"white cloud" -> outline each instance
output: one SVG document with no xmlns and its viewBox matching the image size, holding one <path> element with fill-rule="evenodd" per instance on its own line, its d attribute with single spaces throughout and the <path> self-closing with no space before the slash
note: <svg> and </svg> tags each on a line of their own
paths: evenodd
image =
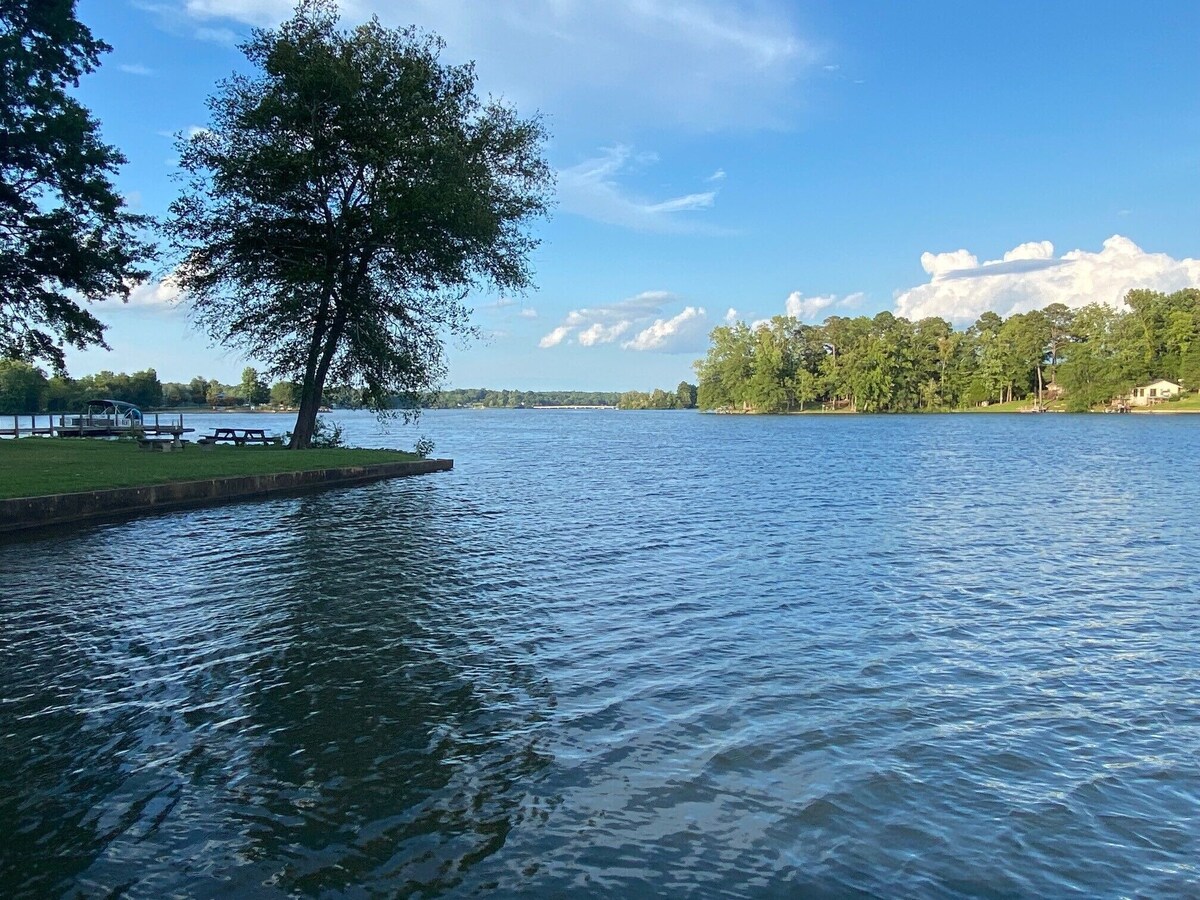
<svg viewBox="0 0 1200 900">
<path fill-rule="evenodd" d="M 201 27 L 194 30 L 194 34 L 197 39 L 208 42 L 228 46 L 234 46 L 238 41 L 238 35 L 230 29 L 222 28 L 215 28 Z"/>
<path fill-rule="evenodd" d="M 935 254 L 928 252 L 922 253 L 920 260 L 921 265 L 924 270 L 935 278 L 948 272 L 976 268 L 978 264 L 978 258 L 964 249 L 954 251 Z"/>
<path fill-rule="evenodd" d="M 726 179 L 727 175 L 723 168 L 718 168 L 714 173 L 707 178 L 706 181 L 711 182 L 719 182 Z"/>
<path fill-rule="evenodd" d="M 601 155 L 558 172 L 558 199 L 561 210 L 603 222 L 642 231 L 665 232 L 697 232 L 714 230 L 711 225 L 682 214 L 706 210 L 713 205 L 717 192 L 713 190 L 654 201 L 636 197 L 618 183 L 617 176 L 629 173 L 635 163 L 655 162 L 653 155 L 634 158 L 631 147 L 620 145 L 602 150 Z"/>
<path fill-rule="evenodd" d="M 738 320 L 739 316 L 738 311 L 734 308 L 730 307 L 726 312 L 724 316 L 724 322 L 728 325 L 734 325 Z"/>
<path fill-rule="evenodd" d="M 1055 258 L 1053 245 L 1048 241 L 1024 243 L 1004 254 L 1002 259 L 979 263 L 977 257 L 965 250 L 937 254 L 925 253 L 921 256 L 922 267 L 932 276 L 929 282 L 896 294 L 896 313 L 913 320 L 936 315 L 957 323 L 971 322 L 988 309 L 1005 317 L 1058 302 L 1076 308 L 1097 301 L 1120 307 L 1127 292 L 1138 287 L 1168 292 L 1200 285 L 1200 259 L 1175 259 L 1163 253 L 1147 253 L 1128 238 L 1116 234 L 1105 241 L 1099 253 L 1076 249 Z"/>
<path fill-rule="evenodd" d="M 1039 242 L 1026 242 L 1007 252 L 1003 256 L 1003 261 L 1007 262 L 1015 260 L 1036 259 L 1053 259 L 1053 244 L 1049 241 L 1041 241 Z"/>
<path fill-rule="evenodd" d="M 147 66 L 140 64 L 120 64 L 117 68 L 121 71 L 128 74 L 145 77 L 153 76 L 155 72 Z"/>
<path fill-rule="evenodd" d="M 567 342 L 589 347 L 613 343 L 636 329 L 640 329 L 631 339 L 623 342 L 622 348 L 632 350 L 658 350 L 662 352 L 677 352 L 697 346 L 696 336 L 704 337 L 709 327 L 704 308 L 687 307 L 674 318 L 664 318 L 663 307 L 678 300 L 675 295 L 664 291 L 648 291 L 615 303 L 570 311 L 560 324 L 541 338 L 538 345 L 545 349 Z"/>
<path fill-rule="evenodd" d="M 577 337 L 579 344 L 583 346 L 591 346 L 604 343 L 611 343 L 628 331 L 633 326 L 633 322 L 629 320 L 622 320 L 611 326 L 606 326 L 600 322 L 596 322 L 586 328 L 579 331 Z"/>
<path fill-rule="evenodd" d="M 815 320 L 819 313 L 833 305 L 837 298 L 833 295 L 805 297 L 799 291 L 795 291 L 790 294 L 785 303 L 786 314 L 790 317 L 800 320 Z"/>
<path fill-rule="evenodd" d="M 671 319 L 658 319 L 631 339 L 621 345 L 624 349 L 639 351 L 655 351 L 667 353 L 690 352 L 700 352 L 706 345 L 709 326 L 705 308 L 689 306 Z"/>
<path fill-rule="evenodd" d="M 858 307 L 865 298 L 865 294 L 858 292 L 839 297 L 835 294 L 806 297 L 799 291 L 795 291 L 790 294 L 785 303 L 785 315 L 798 320 L 813 323 L 828 317 L 821 314 L 833 308 L 852 309 Z"/>
<path fill-rule="evenodd" d="M 575 116 L 604 130 L 632 124 L 680 124 L 701 130 L 730 127 L 786 126 L 801 103 L 796 83 L 819 63 L 817 50 L 800 33 L 792 5 L 784 0 L 758 0 L 734 5 L 720 0 L 691 0 L 686 5 L 670 0 L 530 0 L 490 3 L 473 0 L 341 0 L 346 22 L 356 23 L 376 14 L 389 26 L 418 23 L 446 38 L 448 58 L 477 61 L 483 90 L 506 95 L 521 109 L 531 106 L 553 111 L 560 117 Z M 256 26 L 273 25 L 291 15 L 295 0 L 161 0 L 156 5 L 208 27 L 225 19 Z"/>
<path fill-rule="evenodd" d="M 565 325 L 560 325 L 541 338 L 539 342 L 539 347 L 543 349 L 547 349 L 558 345 L 571 334 L 572 328 Z"/>
<path fill-rule="evenodd" d="M 519 310 L 518 317 L 529 319 L 534 319 L 538 317 L 538 313 L 536 309 L 530 307 Z"/>
<path fill-rule="evenodd" d="M 277 15 L 265 15 L 267 11 L 264 7 L 271 5 L 258 0 L 250 0 L 240 5 L 241 9 L 229 11 L 214 10 L 210 13 L 203 8 L 206 4 L 180 0 L 130 0 L 133 7 L 155 16 L 164 30 L 174 34 L 186 33 L 199 40 L 232 47 L 239 41 L 239 35 L 229 28 L 196 23 L 208 21 L 214 16 L 225 16 L 244 22 L 261 25 L 272 24 L 286 18 L 292 9 L 285 9 Z M 236 14 L 237 12 L 260 13 L 259 21 L 252 21 Z M 272 4 L 281 8 L 283 4 Z"/>
<path fill-rule="evenodd" d="M 296 6 L 293 0 L 185 0 L 184 7 L 188 15 L 201 19 L 208 19 L 221 17 L 233 19 L 257 26 L 264 26 L 276 23 L 290 16 Z M 345 9 L 353 4 L 344 2 L 340 4 Z"/>
<path fill-rule="evenodd" d="M 126 304 L 114 303 L 111 308 L 115 309 L 122 305 L 144 309 L 165 311 L 176 309 L 181 298 L 180 288 L 175 280 L 170 274 L 162 279 L 147 281 L 134 286 L 131 290 Z"/>
</svg>

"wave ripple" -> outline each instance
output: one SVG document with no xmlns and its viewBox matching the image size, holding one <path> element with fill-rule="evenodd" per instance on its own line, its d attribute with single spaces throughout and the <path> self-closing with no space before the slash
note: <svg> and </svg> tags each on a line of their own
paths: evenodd
<svg viewBox="0 0 1200 900">
<path fill-rule="evenodd" d="M 1200 464 L 1199 419 L 1126 417 L 732 418 L 681 413 L 434 412 L 421 425 L 456 462 L 454 473 L 281 500 L 184 512 L 0 545 L 0 832 L 0 881 L 14 895 L 402 894 L 828 896 L 1158 896 L 1194 894 L 1200 881 L 1200 671 L 1192 632 L 1199 594 L 1191 552 L 1200 482 L 1172 475 Z M 360 445 L 411 446 L 413 434 L 378 432 L 371 418 L 350 415 L 347 432 Z"/>
</svg>

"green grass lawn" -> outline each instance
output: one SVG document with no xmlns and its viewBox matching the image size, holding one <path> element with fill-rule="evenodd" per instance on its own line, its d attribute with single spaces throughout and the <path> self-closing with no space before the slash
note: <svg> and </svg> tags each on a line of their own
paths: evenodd
<svg viewBox="0 0 1200 900">
<path fill-rule="evenodd" d="M 1188 393 L 1180 399 L 1176 401 L 1171 401 L 1147 408 L 1148 411 L 1157 412 L 1193 412 L 1200 411 L 1200 393 Z"/>
<path fill-rule="evenodd" d="M 146 452 L 129 440 L 110 440 L 32 437 L 0 440 L 0 499 L 125 487 L 217 477 L 276 473 L 416 460 L 415 454 L 395 451 L 351 449 L 318 449 L 294 451 L 276 447 L 247 447 L 219 446 L 204 450 L 193 444 L 181 452 Z"/>
</svg>

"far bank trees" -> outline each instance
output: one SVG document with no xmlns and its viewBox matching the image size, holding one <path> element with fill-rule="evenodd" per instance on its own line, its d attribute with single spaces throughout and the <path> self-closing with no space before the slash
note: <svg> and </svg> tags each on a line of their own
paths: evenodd
<svg viewBox="0 0 1200 900">
<path fill-rule="evenodd" d="M 443 338 L 473 333 L 463 301 L 469 287 L 482 285 L 513 293 L 530 285 L 529 255 L 536 243 L 526 227 L 548 207 L 553 176 L 541 153 L 545 132 L 537 119 L 520 119 L 509 106 L 476 98 L 474 68 L 441 63 L 441 40 L 410 29 L 390 31 L 375 20 L 349 31 L 340 30 L 334 0 L 303 0 L 292 19 L 271 31 L 257 31 L 243 48 L 258 74 L 230 77 L 210 100 L 211 126 L 182 144 L 181 166 L 190 178 L 173 208 L 168 233 L 182 261 L 177 277 L 198 322 L 214 337 L 265 364 L 269 376 L 301 384 L 293 447 L 309 445 L 326 381 L 355 386 L 368 406 L 383 410 L 395 395 L 415 396 L 431 389 L 444 373 Z"/>
<path fill-rule="evenodd" d="M 1069 408 L 1085 409 L 1121 394 L 1137 384 L 1160 378 L 1172 379 L 1191 389 L 1200 388 L 1200 290 L 1192 288 L 1168 294 L 1144 290 L 1130 291 L 1123 311 L 1101 303 L 1073 310 L 1059 303 L 1006 318 L 987 311 L 965 331 L 955 331 L 945 319 L 928 318 L 913 322 L 884 311 L 873 317 L 830 317 L 821 325 L 809 325 L 781 315 L 754 329 L 742 323 L 714 328 L 707 356 L 695 364 L 699 380 L 698 406 L 705 409 L 726 408 L 770 413 L 800 410 L 812 403 L 867 412 L 953 409 L 1034 397 L 1052 383 L 1066 391 Z"/>
</svg>

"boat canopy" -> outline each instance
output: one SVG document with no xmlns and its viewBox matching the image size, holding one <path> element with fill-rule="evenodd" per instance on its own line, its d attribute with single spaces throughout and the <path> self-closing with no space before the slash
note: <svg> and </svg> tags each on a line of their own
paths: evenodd
<svg viewBox="0 0 1200 900">
<path fill-rule="evenodd" d="M 86 400 L 84 414 L 93 416 L 102 415 L 126 419 L 131 422 L 141 423 L 143 417 L 142 412 L 134 405 L 128 402 L 111 399 L 98 398 Z"/>
</svg>

